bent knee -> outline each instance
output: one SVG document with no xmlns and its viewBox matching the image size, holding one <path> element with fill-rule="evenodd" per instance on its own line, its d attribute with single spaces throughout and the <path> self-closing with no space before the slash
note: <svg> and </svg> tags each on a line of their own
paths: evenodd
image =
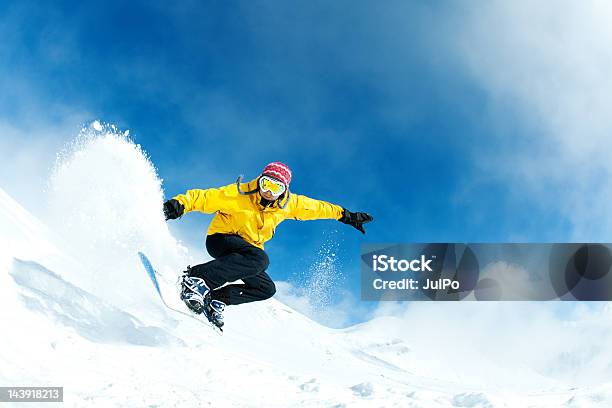
<svg viewBox="0 0 612 408">
<path fill-rule="evenodd" d="M 248 255 L 253 265 L 259 273 L 260 272 L 265 271 L 269 265 L 269 258 L 265 251 L 258 248 L 256 248 Z"/>
<path fill-rule="evenodd" d="M 275 282 L 270 281 L 263 285 L 261 289 L 262 291 L 263 299 L 267 299 L 273 297 L 276 292 L 276 287 L 274 283 Z"/>
</svg>

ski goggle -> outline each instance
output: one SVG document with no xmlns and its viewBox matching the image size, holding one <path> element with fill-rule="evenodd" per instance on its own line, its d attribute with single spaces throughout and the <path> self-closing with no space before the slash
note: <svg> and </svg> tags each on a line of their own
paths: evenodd
<svg viewBox="0 0 612 408">
<path fill-rule="evenodd" d="M 269 192 L 276 197 L 277 197 L 284 193 L 286 189 L 285 184 L 280 181 L 268 176 L 260 176 L 259 183 L 260 191 Z"/>
</svg>

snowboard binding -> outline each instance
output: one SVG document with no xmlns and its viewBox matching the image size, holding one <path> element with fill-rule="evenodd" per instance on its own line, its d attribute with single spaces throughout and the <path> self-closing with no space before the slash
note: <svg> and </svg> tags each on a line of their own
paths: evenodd
<svg viewBox="0 0 612 408">
<path fill-rule="evenodd" d="M 179 280 L 181 291 L 180 297 L 190 310 L 196 314 L 201 314 L 205 311 L 207 304 L 207 297 L 210 298 L 210 288 L 208 287 L 203 279 L 196 277 L 189 276 L 190 268 L 188 267 L 186 271 L 180 276 Z"/>
<path fill-rule="evenodd" d="M 212 299 L 208 302 L 208 306 L 206 310 L 207 316 L 210 322 L 220 329 L 224 326 L 223 316 L 223 312 L 226 305 L 222 301 Z"/>
<path fill-rule="evenodd" d="M 181 299 L 194 314 L 200 315 L 204 315 L 209 322 L 221 331 L 224 324 L 223 317 L 223 312 L 226 305 L 221 301 L 212 299 L 211 291 L 203 279 L 197 277 L 189 276 L 190 268 L 189 266 L 186 271 L 180 276 L 179 281 L 181 288 Z"/>
</svg>

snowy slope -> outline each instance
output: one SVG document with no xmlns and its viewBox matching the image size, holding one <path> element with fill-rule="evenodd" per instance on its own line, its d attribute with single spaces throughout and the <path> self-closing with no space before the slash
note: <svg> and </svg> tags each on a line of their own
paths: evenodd
<svg viewBox="0 0 612 408">
<path fill-rule="evenodd" d="M 8 330 L 2 337 L 0 352 L 1 367 L 0 378 L 4 384 L 63 385 L 66 389 L 66 406 L 206 406 L 209 402 L 217 406 L 421 406 L 459 407 L 516 406 L 602 406 L 601 401 L 612 401 L 612 389 L 608 387 L 592 390 L 571 390 L 555 393 L 505 394 L 421 374 L 426 365 L 402 339 L 389 337 L 380 327 L 393 327 L 392 323 L 383 319 L 344 330 L 334 330 L 323 327 L 274 300 L 228 310 L 228 330 L 222 338 L 196 322 L 171 314 L 163 314 L 155 321 L 147 322 L 72 284 L 34 260 L 12 259 L 2 272 L 2 304 L 0 316 Z M 24 228 L 38 236 L 40 224 L 29 216 L 29 223 L 12 225 L 17 233 Z M 53 248 L 53 243 L 36 241 L 44 249 Z M 147 294 L 153 302 L 156 296 L 151 287 Z M 138 270 L 143 283 L 147 280 L 144 272 Z M 7 203 L 4 199 L 0 204 L 4 211 Z"/>
<path fill-rule="evenodd" d="M 253 304 L 228 308 L 226 334 L 221 337 L 199 323 L 163 309 L 138 262 L 136 250 L 144 250 L 166 278 L 162 288 L 171 296 L 173 280 L 184 265 L 204 256 L 190 252 L 172 238 L 159 210 L 162 198 L 160 183 L 148 159 L 129 140 L 112 133 L 83 139 L 55 171 L 50 191 L 51 211 L 48 223 L 40 222 L 0 189 L 0 321 L 4 324 L 0 341 L 0 384 L 65 386 L 65 402 L 57 406 L 138 406 L 189 407 L 193 406 L 284 407 L 300 406 L 469 407 L 612 407 L 612 382 L 573 389 L 528 368 L 516 375 L 528 378 L 531 388 L 509 388 L 482 380 L 488 376 L 493 379 L 502 372 L 494 358 L 485 357 L 463 371 L 444 363 L 453 353 L 443 353 L 437 357 L 423 346 L 423 341 L 399 329 L 406 324 L 389 316 L 342 330 L 328 329 L 273 299 Z M 80 197 L 66 221 L 64 211 L 53 212 L 53 202 L 79 191 Z M 101 167 L 106 175 L 95 185 L 91 183 L 92 171 Z M 123 198 L 129 189 L 131 200 L 127 204 Z"/>
</svg>

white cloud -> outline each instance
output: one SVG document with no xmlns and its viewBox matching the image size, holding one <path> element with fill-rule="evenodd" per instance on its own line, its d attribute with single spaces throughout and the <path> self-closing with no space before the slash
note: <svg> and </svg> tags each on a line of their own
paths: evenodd
<svg viewBox="0 0 612 408">
<path fill-rule="evenodd" d="M 486 265 L 482 272 L 482 276 L 494 280 L 497 284 L 502 293 L 502 298 L 506 298 L 537 299 L 536 292 L 526 269 L 520 265 L 512 264 L 502 261 L 497 261 Z"/>
<path fill-rule="evenodd" d="M 612 222 L 608 216 L 608 204 L 612 195 L 612 186 L 608 180 L 612 174 L 612 162 L 609 158 L 612 148 L 612 77 L 609 73 L 612 62 L 612 4 L 604 1 L 563 2 L 496 1 L 465 9 L 449 18 L 448 43 L 451 55 L 489 95 L 494 125 L 501 136 L 497 141 L 500 147 L 489 160 L 481 158 L 488 170 L 494 169 L 499 176 L 533 203 L 559 211 L 572 223 L 574 240 L 606 240 L 612 228 Z"/>
</svg>

